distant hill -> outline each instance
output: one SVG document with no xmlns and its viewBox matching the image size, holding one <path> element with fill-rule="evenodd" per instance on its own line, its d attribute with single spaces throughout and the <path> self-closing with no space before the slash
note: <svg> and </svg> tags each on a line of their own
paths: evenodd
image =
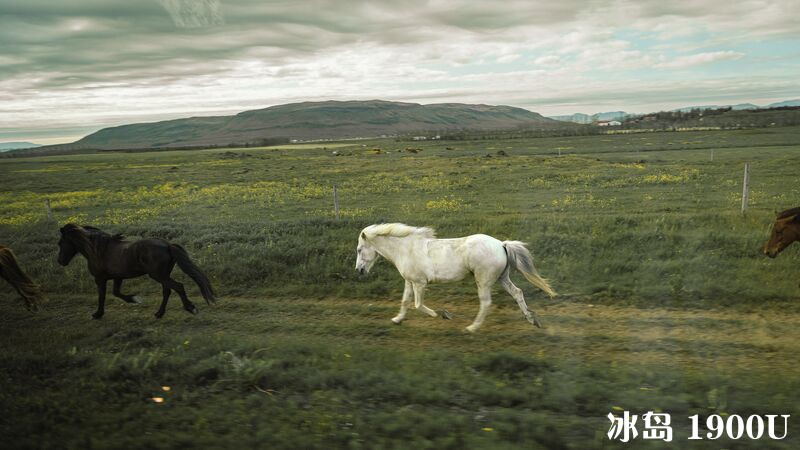
<svg viewBox="0 0 800 450">
<path fill-rule="evenodd" d="M 795 107 L 800 106 L 800 99 L 794 99 L 796 100 L 791 100 L 774 103 L 771 104 L 767 106 L 768 108 L 789 107 Z"/>
<path fill-rule="evenodd" d="M 583 124 L 588 124 L 592 122 L 591 116 L 586 114 L 580 113 L 574 113 L 576 114 L 569 115 L 549 116 L 548 118 L 555 120 L 574 123 Z"/>
<path fill-rule="evenodd" d="M 42 145 L 29 142 L 0 142 L 0 152 L 5 151 L 11 150 L 33 148 L 40 147 Z"/>
<path fill-rule="evenodd" d="M 597 121 L 621 120 L 628 116 L 628 113 L 621 111 L 614 111 L 612 112 L 604 112 L 591 115 L 580 113 L 570 115 L 554 116 L 547 117 L 552 119 L 566 122 L 570 122 L 582 124 L 590 124 Z"/>
<path fill-rule="evenodd" d="M 370 101 L 332 101 L 295 103 L 242 112 L 232 116 L 196 117 L 150 123 L 142 123 L 106 128 L 85 137 L 74 143 L 42 148 L 34 152 L 45 153 L 82 149 L 150 149 L 273 143 L 274 141 L 336 139 L 422 134 L 429 135 L 454 131 L 505 130 L 525 128 L 551 129 L 564 127 L 563 123 L 546 118 L 537 113 L 516 107 L 448 103 L 425 105 L 374 100 Z"/>
<path fill-rule="evenodd" d="M 629 114 L 623 111 L 614 111 L 612 112 L 608 112 L 598 113 L 591 116 L 594 120 L 602 121 L 617 120 L 622 120 Z"/>
</svg>

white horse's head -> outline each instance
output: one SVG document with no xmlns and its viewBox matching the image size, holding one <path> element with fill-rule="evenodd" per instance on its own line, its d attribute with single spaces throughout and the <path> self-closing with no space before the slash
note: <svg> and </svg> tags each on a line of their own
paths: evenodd
<svg viewBox="0 0 800 450">
<path fill-rule="evenodd" d="M 357 257 L 355 269 L 359 274 L 364 275 L 368 273 L 380 256 L 372 244 L 368 240 L 366 233 L 362 231 L 359 237 L 357 249 Z"/>
</svg>

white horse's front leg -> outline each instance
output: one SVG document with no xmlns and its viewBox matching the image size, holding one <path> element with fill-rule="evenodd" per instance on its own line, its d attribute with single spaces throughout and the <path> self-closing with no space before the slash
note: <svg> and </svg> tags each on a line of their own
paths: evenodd
<svg viewBox="0 0 800 450">
<path fill-rule="evenodd" d="M 491 285 L 487 286 L 478 286 L 478 294 L 480 302 L 480 309 L 473 323 L 465 328 L 468 332 L 473 332 L 477 331 L 484 321 L 491 303 Z"/>
<path fill-rule="evenodd" d="M 415 300 L 415 308 L 427 314 L 432 317 L 437 317 L 438 315 L 435 311 L 429 308 L 424 305 L 424 291 L 427 285 L 423 283 L 413 283 L 413 289 Z"/>
<path fill-rule="evenodd" d="M 390 320 L 396 324 L 400 324 L 405 318 L 407 311 L 409 305 L 410 305 L 413 292 L 412 283 L 406 280 L 403 296 L 401 302 L 400 310 L 397 316 L 396 316 Z"/>
</svg>

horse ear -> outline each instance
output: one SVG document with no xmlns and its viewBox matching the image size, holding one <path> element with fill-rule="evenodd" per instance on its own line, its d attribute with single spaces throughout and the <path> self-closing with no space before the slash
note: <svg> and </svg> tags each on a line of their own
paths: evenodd
<svg viewBox="0 0 800 450">
<path fill-rule="evenodd" d="M 797 214 L 793 216 L 790 221 L 794 223 L 800 223 L 800 214 Z"/>
<path fill-rule="evenodd" d="M 364 241 L 365 239 L 366 241 L 367 237 L 366 235 L 362 230 L 361 237 Z"/>
</svg>

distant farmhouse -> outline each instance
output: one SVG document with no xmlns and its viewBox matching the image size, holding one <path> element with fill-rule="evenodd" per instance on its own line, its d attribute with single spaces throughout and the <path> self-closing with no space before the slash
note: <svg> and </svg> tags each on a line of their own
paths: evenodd
<svg viewBox="0 0 800 450">
<path fill-rule="evenodd" d="M 599 120 L 594 123 L 598 126 L 620 126 L 623 124 L 619 121 L 615 120 Z"/>
</svg>

